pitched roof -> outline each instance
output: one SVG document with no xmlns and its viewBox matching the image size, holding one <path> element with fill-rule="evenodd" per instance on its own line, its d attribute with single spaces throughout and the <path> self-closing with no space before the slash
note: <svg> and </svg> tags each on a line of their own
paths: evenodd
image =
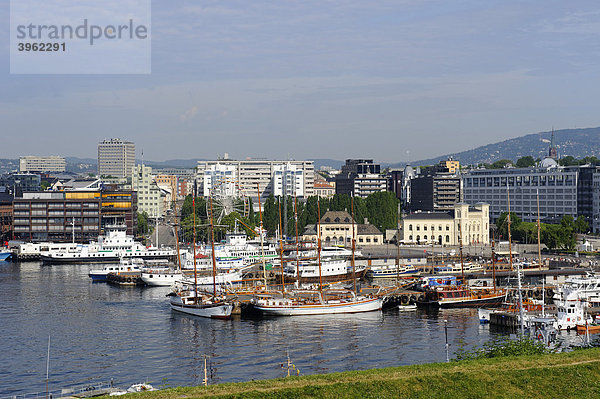
<svg viewBox="0 0 600 399">
<path fill-rule="evenodd" d="M 321 224 L 352 224 L 352 217 L 348 212 L 344 211 L 327 211 L 320 220 Z"/>
<path fill-rule="evenodd" d="M 358 224 L 357 234 L 360 235 L 365 235 L 382 234 L 377 228 L 377 227 L 371 224 Z"/>
</svg>

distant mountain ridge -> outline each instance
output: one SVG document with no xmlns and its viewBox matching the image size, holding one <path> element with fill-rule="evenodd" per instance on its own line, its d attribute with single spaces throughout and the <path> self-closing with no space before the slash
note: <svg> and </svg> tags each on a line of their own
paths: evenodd
<svg viewBox="0 0 600 399">
<path fill-rule="evenodd" d="M 531 155 L 534 159 L 547 157 L 552 131 L 530 134 L 456 153 L 449 154 L 409 163 L 415 166 L 432 165 L 451 156 L 463 165 L 486 163 L 492 163 L 498 160 L 507 159 L 514 161 L 522 157 Z M 559 158 L 570 155 L 576 158 L 582 158 L 588 156 L 600 157 L 600 127 L 592 128 L 554 130 L 555 144 L 558 150 Z M 389 165 L 395 168 L 404 167 L 407 162 Z"/>
</svg>

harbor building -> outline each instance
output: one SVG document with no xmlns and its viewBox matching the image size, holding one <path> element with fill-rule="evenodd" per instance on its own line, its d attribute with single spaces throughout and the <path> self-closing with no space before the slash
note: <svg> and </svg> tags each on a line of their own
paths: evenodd
<svg viewBox="0 0 600 399">
<path fill-rule="evenodd" d="M 297 197 L 307 197 L 313 195 L 314 175 L 314 161 L 288 161 L 251 159 L 247 160 L 230 160 L 227 155 L 223 159 L 212 161 L 198 161 L 197 173 L 196 177 L 199 190 L 205 196 L 210 195 L 210 191 L 218 186 L 223 187 L 219 190 L 239 196 L 250 197 L 256 205 L 259 189 L 262 202 L 271 194 L 295 192 Z M 288 177 L 284 180 L 285 173 Z M 281 180 L 277 181 L 280 176 Z"/>
<path fill-rule="evenodd" d="M 470 170 L 462 175 L 464 188 L 464 202 L 471 204 L 485 202 L 490 204 L 490 216 L 494 221 L 504 212 L 508 211 L 507 189 L 510 193 L 511 211 L 524 221 L 534 223 L 537 219 L 537 200 L 539 192 L 540 218 L 547 222 L 558 222 L 565 214 L 577 218 L 578 208 L 579 167 L 560 167 L 553 159 L 547 158 L 537 167 L 527 168 L 485 169 Z"/>
<path fill-rule="evenodd" d="M 166 195 L 157 184 L 152 175 L 152 167 L 141 165 L 137 165 L 133 168 L 131 176 L 131 186 L 133 191 L 137 192 L 137 208 L 139 212 L 146 212 L 149 217 L 154 218 L 163 217 L 166 210 L 165 207 L 165 197 Z"/>
<path fill-rule="evenodd" d="M 381 175 L 381 165 L 374 163 L 372 159 L 347 159 L 345 163 L 342 167 L 340 173 L 336 175 L 336 194 L 345 194 L 365 198 L 374 192 L 387 191 L 387 179 Z"/>
<path fill-rule="evenodd" d="M 84 243 L 97 239 L 99 234 L 103 234 L 107 226 L 118 225 L 127 225 L 127 234 L 137 234 L 137 201 L 135 192 L 128 191 L 95 190 L 93 191 L 73 191 L 55 192 L 49 191 L 24 193 L 22 197 L 14 197 L 13 208 L 13 221 L 14 239 L 28 241 L 40 241 L 67 242 L 73 240 Z"/>
<path fill-rule="evenodd" d="M 434 243 L 440 245 L 459 245 L 462 240 L 463 245 L 476 245 L 489 244 L 489 204 L 481 203 L 472 206 L 465 203 L 456 203 L 451 211 L 417 211 L 404 216 L 402 220 L 402 226 L 403 242 L 408 243 L 416 243 L 421 244 Z"/>
<path fill-rule="evenodd" d="M 19 160 L 20 172 L 38 173 L 49 173 L 56 172 L 61 173 L 66 171 L 66 162 L 63 156 L 22 156 Z"/>
<path fill-rule="evenodd" d="M 383 237 L 383 233 L 365 219 L 365 223 L 360 224 L 355 222 L 353 227 L 352 217 L 347 211 L 327 211 L 322 217 L 320 221 L 320 227 L 321 241 L 325 246 L 336 245 L 351 246 L 353 234 L 357 244 L 362 245 L 382 245 L 384 242 Z M 317 241 L 317 225 L 308 225 L 303 235 L 303 240 Z"/>
<path fill-rule="evenodd" d="M 111 139 L 107 139 L 98 144 L 98 176 L 109 176 L 123 178 L 131 175 L 135 162 L 135 144 L 132 142 L 126 141 L 116 138 Z"/>
</svg>

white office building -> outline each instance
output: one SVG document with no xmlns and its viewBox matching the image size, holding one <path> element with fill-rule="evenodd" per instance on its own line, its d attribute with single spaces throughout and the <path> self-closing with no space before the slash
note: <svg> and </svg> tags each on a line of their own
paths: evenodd
<svg viewBox="0 0 600 399">
<path fill-rule="evenodd" d="M 132 191 L 133 190 L 137 192 L 138 207 L 138 213 L 146 212 L 150 218 L 160 217 L 164 216 L 165 210 L 166 193 L 160 188 L 154 180 L 151 167 L 142 165 L 138 165 L 133 168 L 131 176 Z"/>
<path fill-rule="evenodd" d="M 314 175 L 314 165 L 312 161 L 288 161 L 266 160 L 237 160 L 224 159 L 213 161 L 199 161 L 197 169 L 197 180 L 199 191 L 205 195 L 209 193 L 204 189 L 205 185 L 212 187 L 213 183 L 213 177 L 228 178 L 224 172 L 231 172 L 231 176 L 235 190 L 243 195 L 251 198 L 256 204 L 259 190 L 262 203 L 272 193 L 276 195 L 285 189 L 289 194 L 295 187 L 297 196 L 306 197 L 313 195 Z M 277 183 L 277 177 L 281 177 L 280 184 Z M 295 178 L 291 179 L 293 169 Z M 205 174 L 206 170 L 210 173 Z"/>
<path fill-rule="evenodd" d="M 125 141 L 118 139 L 107 139 L 98 144 L 98 175 L 101 176 L 125 177 L 130 176 L 135 164 L 135 145 L 133 142 Z"/>
<path fill-rule="evenodd" d="M 234 165 L 222 164 L 218 163 L 213 165 L 209 165 L 205 171 L 204 169 L 202 192 L 204 197 L 209 197 L 211 193 L 220 195 L 221 196 L 238 196 L 238 191 L 236 185 L 237 178 L 236 177 L 236 169 Z"/>
<path fill-rule="evenodd" d="M 20 159 L 20 172 L 40 173 L 55 172 L 65 172 L 66 168 L 66 162 L 63 156 L 22 156 Z"/>
</svg>

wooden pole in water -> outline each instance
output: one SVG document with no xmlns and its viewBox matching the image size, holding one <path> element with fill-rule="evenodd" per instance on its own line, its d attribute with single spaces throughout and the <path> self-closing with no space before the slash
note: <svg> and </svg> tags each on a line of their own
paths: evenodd
<svg viewBox="0 0 600 399">
<path fill-rule="evenodd" d="M 49 335 L 48 341 L 47 360 L 46 380 L 46 398 L 50 397 L 49 396 L 49 370 L 50 350 L 50 337 Z"/>
</svg>

